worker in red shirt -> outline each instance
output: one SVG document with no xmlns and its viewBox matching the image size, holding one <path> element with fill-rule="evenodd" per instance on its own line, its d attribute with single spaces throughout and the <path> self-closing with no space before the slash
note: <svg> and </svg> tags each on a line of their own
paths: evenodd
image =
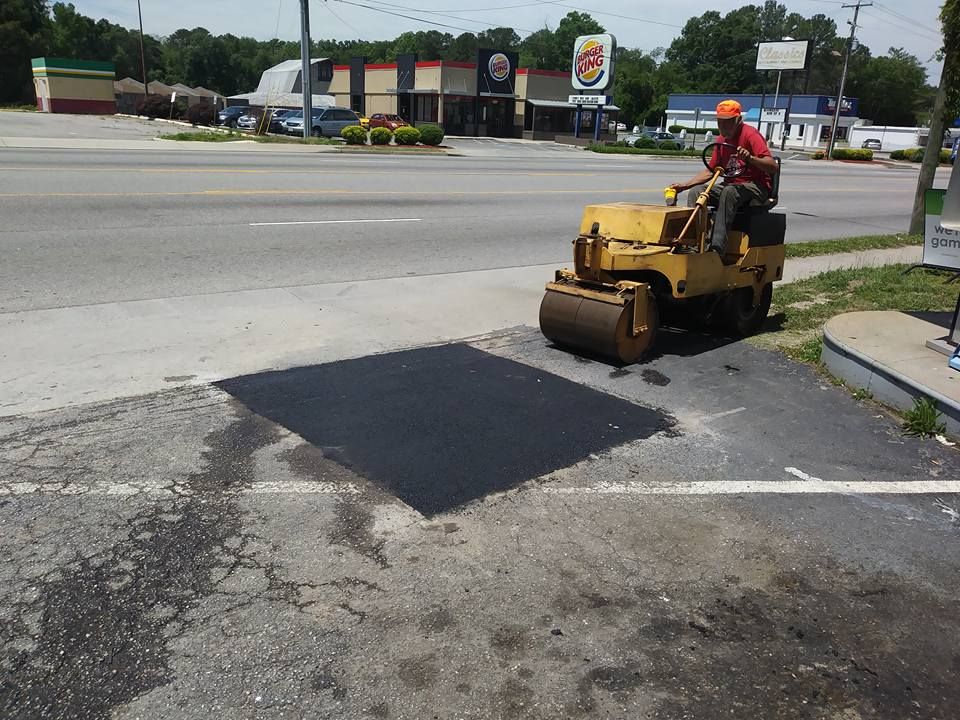
<svg viewBox="0 0 960 720">
<path fill-rule="evenodd" d="M 717 208 L 710 240 L 710 249 L 719 253 L 721 258 L 725 255 L 727 234 L 738 211 L 747 206 L 753 201 L 764 202 L 769 199 L 772 189 L 772 176 L 778 169 L 776 161 L 772 156 L 764 138 L 756 129 L 744 123 L 741 104 L 734 100 L 724 100 L 717 105 L 716 113 L 720 137 L 717 142 L 728 143 L 736 148 L 718 146 L 714 148 L 710 164 L 712 168 L 722 167 L 730 171 L 742 165 L 746 166 L 742 174 L 725 180 L 723 184 L 715 184 L 709 195 L 709 204 Z M 706 183 L 713 177 L 713 171 L 705 169 L 688 181 L 671 185 L 678 193 L 693 188 L 688 195 L 688 206 L 693 206 Z"/>
</svg>

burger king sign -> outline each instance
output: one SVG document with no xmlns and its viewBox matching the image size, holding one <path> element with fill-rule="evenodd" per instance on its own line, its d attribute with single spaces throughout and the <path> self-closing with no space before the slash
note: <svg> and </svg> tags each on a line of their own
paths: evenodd
<svg viewBox="0 0 960 720">
<path fill-rule="evenodd" d="M 575 41 L 572 68 L 572 84 L 575 89 L 597 91 L 606 89 L 612 85 L 616 44 L 614 36 L 610 34 L 579 36 Z"/>
<path fill-rule="evenodd" d="M 489 76 L 498 82 L 503 82 L 509 77 L 511 67 L 509 59 L 503 52 L 496 52 L 490 56 L 488 63 Z"/>
</svg>

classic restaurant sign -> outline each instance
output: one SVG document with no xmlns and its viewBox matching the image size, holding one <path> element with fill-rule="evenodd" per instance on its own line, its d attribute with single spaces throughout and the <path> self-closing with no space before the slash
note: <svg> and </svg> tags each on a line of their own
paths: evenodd
<svg viewBox="0 0 960 720">
<path fill-rule="evenodd" d="M 794 41 L 784 41 L 759 43 L 756 67 L 757 70 L 803 70 L 806 66 L 808 47 L 808 40 L 796 40 Z"/>
<path fill-rule="evenodd" d="M 614 57 L 616 49 L 616 41 L 614 36 L 610 34 L 583 35 L 577 38 L 574 45 L 572 83 L 573 88 L 579 90 L 588 90 L 592 92 L 599 92 L 612 86 L 614 67 Z"/>
</svg>

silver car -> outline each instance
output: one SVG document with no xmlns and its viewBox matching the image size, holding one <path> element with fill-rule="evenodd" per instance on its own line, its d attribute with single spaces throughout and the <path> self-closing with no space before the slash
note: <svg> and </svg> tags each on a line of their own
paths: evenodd
<svg viewBox="0 0 960 720">
<path fill-rule="evenodd" d="M 360 125 L 359 115 L 347 108 L 331 107 L 326 108 L 314 108 L 311 114 L 312 136 L 317 137 L 340 137 L 341 130 L 346 126 Z M 286 133 L 292 135 L 303 135 L 303 113 L 300 111 L 285 118 L 282 125 Z"/>
</svg>

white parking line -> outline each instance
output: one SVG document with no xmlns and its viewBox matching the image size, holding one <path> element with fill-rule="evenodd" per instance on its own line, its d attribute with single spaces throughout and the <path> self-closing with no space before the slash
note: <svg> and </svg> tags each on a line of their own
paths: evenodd
<svg viewBox="0 0 960 720">
<path fill-rule="evenodd" d="M 960 493 L 960 481 L 907 481 L 873 482 L 869 481 L 839 482 L 812 479 L 808 481 L 711 481 L 664 484 L 637 482 L 602 482 L 591 486 L 577 487 L 545 487 L 541 489 L 545 494 L 568 495 L 728 495 L 753 494 L 829 494 L 852 495 L 907 495 Z"/>
<path fill-rule="evenodd" d="M 0 486 L 0 497 L 37 495 L 54 496 L 170 496 L 177 494 L 192 495 L 189 484 L 176 486 L 171 482 L 164 482 L 139 480 L 135 482 L 118 482 L 100 481 L 89 483 L 71 483 L 67 484 L 49 483 L 16 482 Z M 272 481 L 270 482 L 256 482 L 239 490 L 242 494 L 259 495 L 291 494 L 298 495 L 357 495 L 362 493 L 361 487 L 353 483 L 337 483 L 326 481 Z"/>
<path fill-rule="evenodd" d="M 300 221 L 267 222 L 250 223 L 250 227 L 269 226 L 298 225 L 346 224 L 357 223 L 389 223 L 412 222 L 419 222 L 423 220 L 419 218 L 395 218 L 391 219 L 366 219 L 332 220 Z"/>
</svg>

